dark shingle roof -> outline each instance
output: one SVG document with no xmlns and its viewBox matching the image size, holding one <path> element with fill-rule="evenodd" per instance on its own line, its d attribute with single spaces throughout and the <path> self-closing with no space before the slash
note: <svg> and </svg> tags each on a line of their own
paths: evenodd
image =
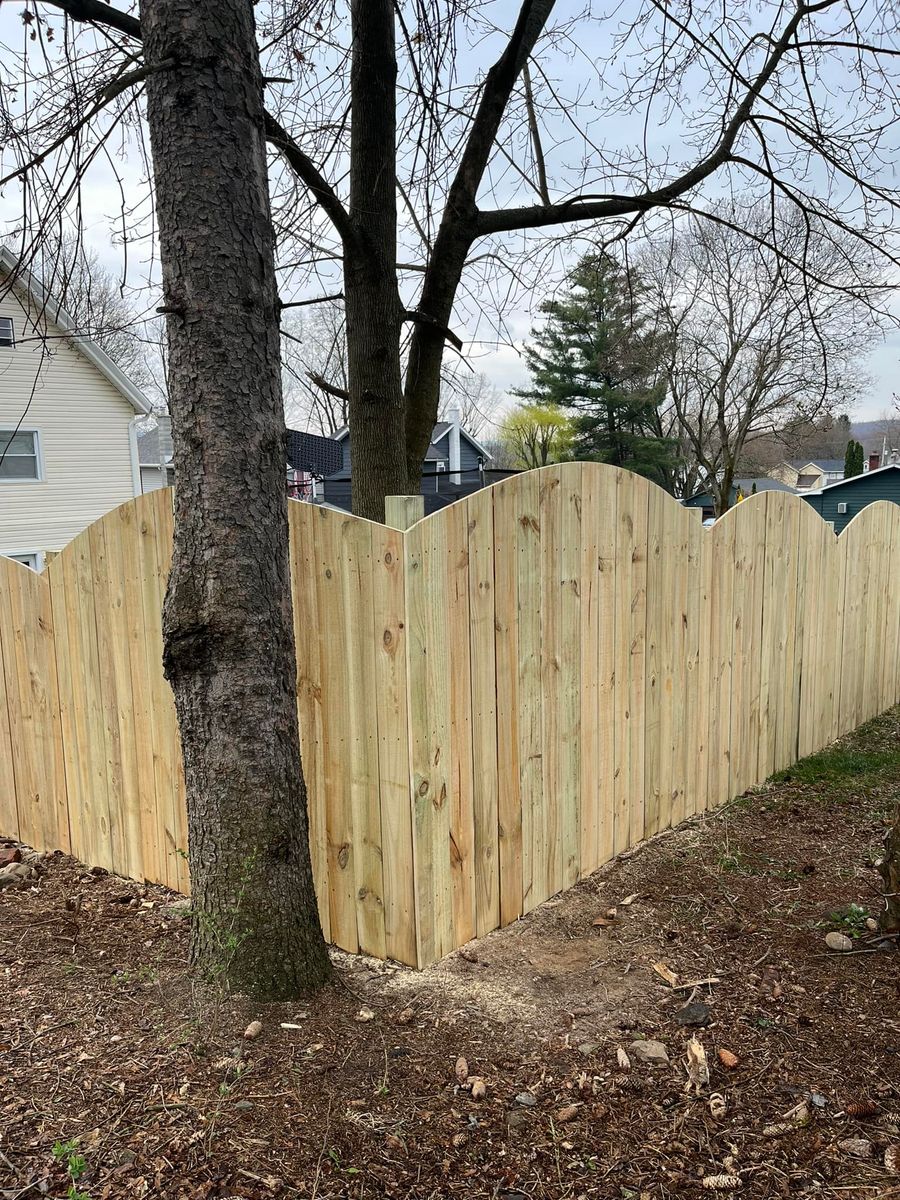
<svg viewBox="0 0 900 1200">
<path fill-rule="evenodd" d="M 844 468 L 844 459 L 829 459 L 815 458 L 813 459 L 796 459 L 788 460 L 788 465 L 798 469 L 806 466 L 812 464 L 819 468 L 823 473 L 842 473 Z"/>
<path fill-rule="evenodd" d="M 748 478 L 735 479 L 734 486 L 739 487 L 745 495 L 751 492 L 755 483 L 757 492 L 772 491 L 781 491 L 794 493 L 795 489 L 779 480 L 767 477 Z"/>
</svg>

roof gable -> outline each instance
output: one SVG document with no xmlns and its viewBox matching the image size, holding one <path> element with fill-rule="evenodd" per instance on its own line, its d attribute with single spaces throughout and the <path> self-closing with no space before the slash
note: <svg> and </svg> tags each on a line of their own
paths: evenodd
<svg viewBox="0 0 900 1200">
<path fill-rule="evenodd" d="M 21 266 L 15 255 L 3 245 L 0 249 L 0 273 L 8 279 L 12 287 L 19 289 L 27 294 L 41 315 L 69 335 L 70 342 L 88 361 L 92 363 L 133 407 L 136 413 L 146 415 L 151 414 L 152 406 L 140 390 L 93 340 L 78 331 L 75 322 L 62 306 L 57 303 L 33 274 Z"/>
<path fill-rule="evenodd" d="M 805 495 L 820 495 L 827 491 L 859 483 L 888 471 L 900 471 L 900 463 L 889 463 L 884 466 L 857 474 L 846 479 L 840 480 L 817 489 L 806 492 Z"/>
</svg>

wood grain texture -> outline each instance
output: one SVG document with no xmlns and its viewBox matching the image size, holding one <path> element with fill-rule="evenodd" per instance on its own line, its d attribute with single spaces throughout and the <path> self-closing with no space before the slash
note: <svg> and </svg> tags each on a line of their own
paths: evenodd
<svg viewBox="0 0 900 1200">
<path fill-rule="evenodd" d="M 413 524 L 404 531 L 303 504 L 290 505 L 290 551 L 297 666 L 297 702 L 310 822 L 310 850 L 322 924 L 336 945 L 424 967 L 472 938 L 510 922 L 647 835 L 725 801 L 900 700 L 900 508 L 883 502 L 866 508 L 838 538 L 802 500 L 777 492 L 750 497 L 708 530 L 647 481 L 598 464 L 570 464 L 524 473 Z M 161 610 L 171 555 L 173 513 L 170 495 L 158 491 L 106 515 L 55 558 L 43 577 L 0 559 L 0 828 L 42 848 L 67 847 L 91 864 L 187 890 L 184 784 L 173 700 L 162 672 Z"/>
</svg>

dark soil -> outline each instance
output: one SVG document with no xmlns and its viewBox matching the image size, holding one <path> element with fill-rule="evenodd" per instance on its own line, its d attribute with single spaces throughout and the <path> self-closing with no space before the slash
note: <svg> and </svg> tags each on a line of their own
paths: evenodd
<svg viewBox="0 0 900 1200">
<path fill-rule="evenodd" d="M 900 710 L 896 710 L 747 797 L 650 842 L 517 923 L 421 973 L 338 954 L 336 984 L 306 1004 L 260 1008 L 193 979 L 186 966 L 190 918 L 169 907 L 176 897 L 162 889 L 96 873 L 61 855 L 39 859 L 39 878 L 0 893 L 0 1196 L 209 1198 L 334 1197 L 609 1197 L 618 1200 L 725 1195 L 900 1198 L 900 953 L 865 927 L 877 915 L 879 878 L 873 865 L 900 782 Z M 694 1034 L 706 1052 L 710 1079 L 691 1088 L 684 1056 Z M 629 1045 L 639 1037 L 664 1042 L 671 1062 L 645 1065 Z M 824 944 L 829 930 L 849 935 L 854 952 L 837 955 Z M 483 1100 L 468 1091 L 472 1077 L 485 1083 Z M 263 1026 L 254 1040 L 241 1035 L 256 1018 Z M 719 1060 L 721 1050 L 738 1058 L 730 1069 Z M 685 1014 L 706 1025 L 686 1027 Z"/>
</svg>

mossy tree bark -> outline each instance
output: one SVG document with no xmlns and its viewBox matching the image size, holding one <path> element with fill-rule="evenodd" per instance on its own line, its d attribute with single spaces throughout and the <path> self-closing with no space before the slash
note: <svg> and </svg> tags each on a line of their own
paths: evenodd
<svg viewBox="0 0 900 1200">
<path fill-rule="evenodd" d="M 309 852 L 306 795 L 300 758 L 290 584 L 278 311 L 264 133 L 263 91 L 251 0 L 141 0 L 140 25 L 147 68 L 147 101 L 169 352 L 168 366 L 176 477 L 174 554 L 164 614 L 165 668 L 175 694 L 187 789 L 190 867 L 195 908 L 191 950 L 196 966 L 238 989 L 266 999 L 288 999 L 327 980 L 329 962 L 318 919 Z"/>
</svg>

